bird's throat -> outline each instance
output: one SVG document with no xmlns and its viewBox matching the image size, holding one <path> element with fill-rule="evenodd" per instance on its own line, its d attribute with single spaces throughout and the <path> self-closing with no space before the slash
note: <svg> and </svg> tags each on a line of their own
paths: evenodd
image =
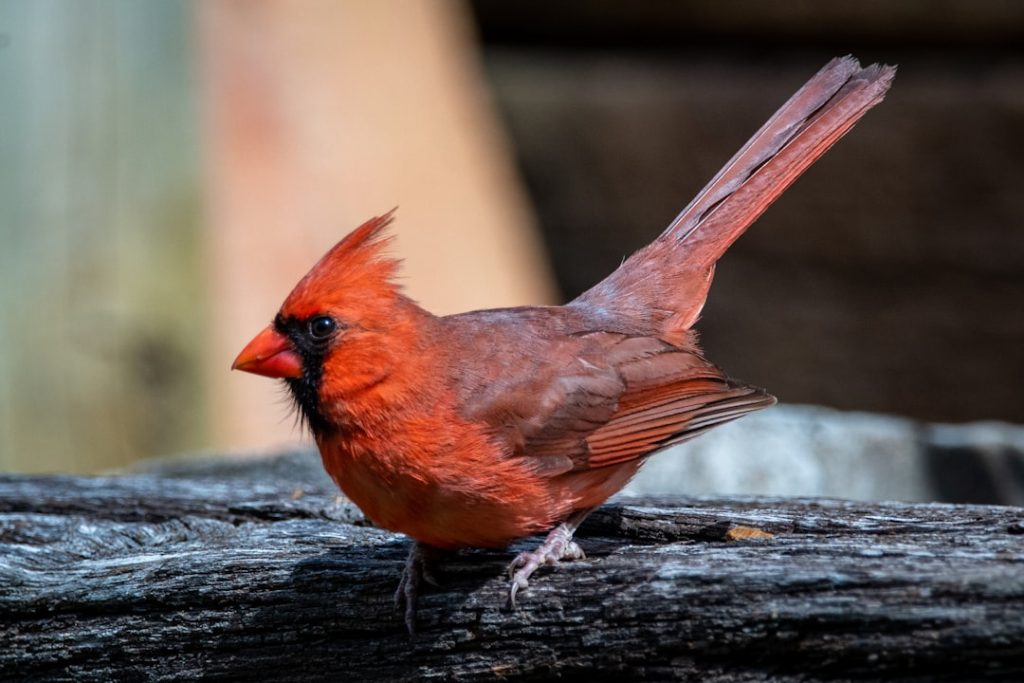
<svg viewBox="0 0 1024 683">
<path fill-rule="evenodd" d="M 292 398 L 302 420 L 317 437 L 332 432 L 331 423 L 322 412 L 319 394 L 322 375 L 322 364 L 314 368 L 306 368 L 302 377 L 285 380 Z"/>
</svg>

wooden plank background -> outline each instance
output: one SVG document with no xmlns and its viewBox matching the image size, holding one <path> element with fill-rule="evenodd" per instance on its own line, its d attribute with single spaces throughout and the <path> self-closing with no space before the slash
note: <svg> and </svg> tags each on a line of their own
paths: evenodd
<svg viewBox="0 0 1024 683">
<path fill-rule="evenodd" d="M 0 3 L 0 157 L 0 362 L 0 471 L 97 470 L 122 465 L 144 454 L 197 448 L 204 443 L 207 407 L 202 375 L 203 331 L 206 313 L 199 244 L 199 194 L 197 130 L 190 71 L 188 6 L 182 3 L 151 3 L 46 0 Z"/>
</svg>

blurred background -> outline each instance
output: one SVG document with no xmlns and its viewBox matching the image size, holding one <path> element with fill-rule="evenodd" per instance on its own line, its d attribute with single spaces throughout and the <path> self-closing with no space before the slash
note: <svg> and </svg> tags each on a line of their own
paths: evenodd
<svg viewBox="0 0 1024 683">
<path fill-rule="evenodd" d="M 281 390 L 265 379 L 227 371 L 235 354 L 272 316 L 292 285 L 326 249 L 358 223 L 398 205 L 397 238 L 407 292 L 437 314 L 482 307 L 564 301 L 584 290 L 658 233 L 767 117 L 829 58 L 848 53 L 901 67 L 890 96 L 788 192 L 722 260 L 700 327 L 708 355 L 734 376 L 768 388 L 787 404 L 718 430 L 639 478 L 637 491 L 746 492 L 1024 503 L 1024 418 L 1024 52 L 1024 5 L 1006 0 L 781 3 L 637 1 L 271 0 L 142 3 L 129 0 L 0 0 L 0 387 L 0 472 L 99 472 L 182 452 L 252 453 L 302 441 Z"/>
</svg>

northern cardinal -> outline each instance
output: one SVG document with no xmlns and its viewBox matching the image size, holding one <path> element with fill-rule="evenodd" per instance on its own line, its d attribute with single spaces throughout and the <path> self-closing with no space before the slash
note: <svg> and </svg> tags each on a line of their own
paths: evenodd
<svg viewBox="0 0 1024 683">
<path fill-rule="evenodd" d="M 369 220 L 336 244 L 292 290 L 272 322 L 240 352 L 232 368 L 285 380 L 318 445 L 326 471 L 375 524 L 415 539 L 395 598 L 412 633 L 419 583 L 430 579 L 429 560 L 437 551 L 471 547 L 504 547 L 512 541 L 541 532 L 551 532 L 535 551 L 520 553 L 509 566 L 511 604 L 539 566 L 584 555 L 571 536 L 588 513 L 623 487 L 650 455 L 776 401 L 765 390 L 734 381 L 704 357 L 692 328 L 704 304 L 717 260 L 748 226 L 807 168 L 884 97 L 896 70 L 885 65 L 862 68 L 853 57 L 833 59 L 792 97 L 725 166 L 654 242 L 634 254 L 606 279 L 566 305 L 484 310 L 437 318 L 403 295 L 392 279 L 399 264 L 385 254 L 392 213 Z"/>
</svg>

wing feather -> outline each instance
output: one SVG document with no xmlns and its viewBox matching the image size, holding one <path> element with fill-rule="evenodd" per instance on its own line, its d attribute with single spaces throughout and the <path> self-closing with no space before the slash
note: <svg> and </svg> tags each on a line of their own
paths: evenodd
<svg viewBox="0 0 1024 683">
<path fill-rule="evenodd" d="M 586 438 L 589 449 L 587 466 L 592 468 L 613 466 L 640 457 L 646 457 L 663 448 L 686 441 L 715 426 L 776 403 L 774 397 L 755 387 L 725 382 L 718 390 L 708 391 L 665 405 L 655 407 L 648 411 L 642 410 L 636 412 L 626 420 L 614 418 Z"/>
<path fill-rule="evenodd" d="M 553 474 L 612 466 L 647 456 L 671 444 L 682 442 L 712 427 L 775 403 L 775 399 L 759 388 L 736 383 L 709 362 L 696 350 L 672 345 L 653 337 L 633 337 L 609 333 L 590 333 L 575 360 L 583 371 L 568 374 L 559 381 L 558 394 L 549 404 L 553 409 L 538 422 L 535 416 L 530 422 L 535 428 L 524 433 L 522 456 L 537 460 L 538 471 Z"/>
</svg>

